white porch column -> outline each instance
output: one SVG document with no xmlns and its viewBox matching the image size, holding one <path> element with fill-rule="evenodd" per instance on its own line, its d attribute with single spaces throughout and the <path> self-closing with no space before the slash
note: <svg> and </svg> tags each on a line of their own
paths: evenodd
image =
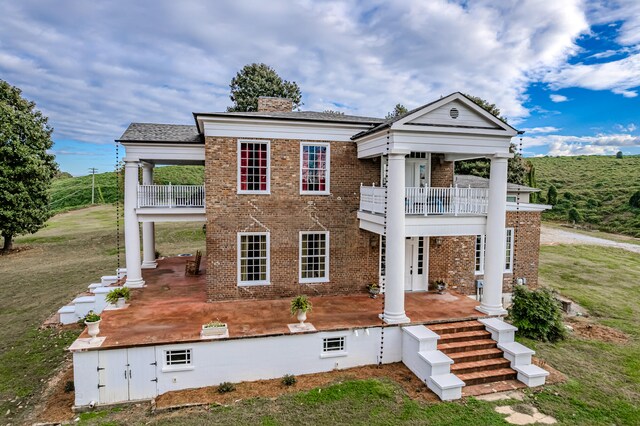
<svg viewBox="0 0 640 426">
<path fill-rule="evenodd" d="M 125 159 L 124 200 L 124 217 L 126 261 L 127 277 L 125 285 L 128 287 L 142 287 L 145 281 L 142 278 L 140 256 L 140 234 L 136 211 L 137 203 L 138 179 L 138 162 Z"/>
<path fill-rule="evenodd" d="M 155 252 L 155 222 L 143 222 L 142 225 L 143 259 L 141 268 L 146 269 L 152 269 L 157 267 Z M 142 168 L 142 185 L 153 185 L 153 164 L 147 163 L 143 163 Z"/>
<path fill-rule="evenodd" d="M 484 261 L 484 284 L 481 304 L 477 309 L 482 312 L 491 315 L 504 315 L 508 312 L 503 308 L 502 301 L 503 278 L 505 263 L 505 232 L 507 183 L 508 167 L 508 155 L 503 156 L 495 156 L 491 158 L 488 211 L 486 230 L 486 245 Z"/>
<path fill-rule="evenodd" d="M 386 273 L 384 321 L 391 324 L 406 323 L 410 321 L 405 313 L 404 300 L 405 294 L 404 290 L 405 248 L 405 153 L 389 153 L 388 158 L 387 196 L 386 237 Z"/>
</svg>

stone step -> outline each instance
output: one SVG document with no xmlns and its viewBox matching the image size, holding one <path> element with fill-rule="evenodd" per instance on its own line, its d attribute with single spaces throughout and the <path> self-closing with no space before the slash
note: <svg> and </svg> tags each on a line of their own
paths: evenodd
<svg viewBox="0 0 640 426">
<path fill-rule="evenodd" d="M 68 324 L 76 323 L 79 319 L 76 314 L 74 305 L 66 305 L 61 308 L 57 311 L 59 315 L 59 319 L 60 323 L 65 325 Z"/>
<path fill-rule="evenodd" d="M 450 368 L 451 372 L 458 375 L 482 371 L 487 371 L 501 369 L 510 367 L 510 361 L 504 358 L 491 358 L 476 361 L 472 361 L 459 363 L 454 363 Z"/>
<path fill-rule="evenodd" d="M 485 330 L 474 330 L 472 331 L 467 331 L 452 333 L 445 334 L 441 336 L 438 342 L 440 344 L 450 343 L 457 342 L 470 341 L 482 339 L 486 339 L 491 337 L 491 333 Z"/>
<path fill-rule="evenodd" d="M 456 374 L 465 384 L 467 386 L 471 386 L 479 384 L 510 380 L 516 379 L 518 375 L 516 371 L 510 368 L 503 368 L 499 369 L 484 371 L 479 371 L 462 374 Z"/>
<path fill-rule="evenodd" d="M 438 344 L 437 349 L 448 355 L 460 352 L 466 352 L 479 350 L 484 349 L 489 349 L 497 347 L 497 342 L 491 339 L 479 339 L 467 341 Z"/>
<path fill-rule="evenodd" d="M 488 349 L 484 349 L 462 352 L 452 353 L 448 355 L 454 362 L 453 366 L 457 363 L 461 363 L 477 361 L 489 359 L 499 358 L 503 358 L 503 353 L 500 349 L 496 348 L 492 348 Z"/>
<path fill-rule="evenodd" d="M 461 332 L 485 330 L 485 326 L 477 320 L 473 320 L 471 321 L 465 321 L 428 325 L 428 328 L 436 333 L 442 337 L 447 334 Z"/>
</svg>

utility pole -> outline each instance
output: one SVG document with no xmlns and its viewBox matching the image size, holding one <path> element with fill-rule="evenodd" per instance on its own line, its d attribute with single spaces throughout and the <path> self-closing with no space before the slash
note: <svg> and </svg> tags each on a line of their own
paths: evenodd
<svg viewBox="0 0 640 426">
<path fill-rule="evenodd" d="M 95 204 L 95 173 L 97 172 L 97 168 L 89 168 L 89 170 L 92 174 L 92 199 L 91 203 L 92 205 Z"/>
</svg>

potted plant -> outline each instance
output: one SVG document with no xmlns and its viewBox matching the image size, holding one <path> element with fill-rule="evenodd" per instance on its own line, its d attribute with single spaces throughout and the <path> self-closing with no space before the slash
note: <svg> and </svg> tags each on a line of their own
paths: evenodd
<svg viewBox="0 0 640 426">
<path fill-rule="evenodd" d="M 435 283 L 438 294 L 443 294 L 447 286 L 444 280 L 440 279 L 438 280 L 436 280 Z"/>
<path fill-rule="evenodd" d="M 105 299 L 109 303 L 113 305 L 117 308 L 122 308 L 125 304 L 130 298 L 130 292 L 129 288 L 125 287 L 115 288 L 108 293 Z"/>
<path fill-rule="evenodd" d="M 367 284 L 367 289 L 371 297 L 372 298 L 376 298 L 377 296 L 380 292 L 380 288 L 378 284 L 376 283 L 372 283 L 368 285 Z"/>
<path fill-rule="evenodd" d="M 97 341 L 97 337 L 99 333 L 99 325 L 101 321 L 101 317 L 97 314 L 90 310 L 86 316 L 85 315 L 84 322 L 88 329 L 88 333 L 91 338 L 90 342 L 92 343 Z"/>
<path fill-rule="evenodd" d="M 228 330 L 227 324 L 222 322 L 217 319 L 216 321 L 212 321 L 206 324 L 202 325 L 201 335 L 204 337 L 216 336 L 220 336 L 226 334 Z"/>
<path fill-rule="evenodd" d="M 300 323 L 301 328 L 305 325 L 304 322 L 307 318 L 306 314 L 312 310 L 312 305 L 307 296 L 305 295 L 300 295 L 291 300 L 290 311 L 292 316 L 295 315 Z"/>
</svg>

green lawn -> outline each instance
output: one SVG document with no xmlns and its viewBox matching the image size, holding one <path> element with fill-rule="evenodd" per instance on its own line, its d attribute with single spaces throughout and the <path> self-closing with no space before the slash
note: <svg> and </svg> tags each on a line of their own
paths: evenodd
<svg viewBox="0 0 640 426">
<path fill-rule="evenodd" d="M 524 403 L 535 405 L 542 412 L 556 417 L 561 425 L 640 425 L 640 256 L 620 250 L 586 246 L 553 246 L 541 248 L 541 283 L 557 289 L 589 309 L 596 321 L 623 331 L 631 338 L 627 344 L 602 343 L 572 337 L 558 345 L 525 341 L 537 350 L 539 356 L 569 377 L 569 382 L 545 387 L 542 391 L 528 391 Z M 18 239 L 17 244 L 32 246 L 29 250 L 0 258 L 0 275 L 4 278 L 0 286 L 0 411 L 6 423 L 19 424 L 38 397 L 44 385 L 41 381 L 50 376 L 65 356 L 64 347 L 75 338 L 77 331 L 41 331 L 36 328 L 46 317 L 101 275 L 113 272 L 117 262 L 115 246 L 115 213 L 113 207 L 101 206 L 57 215 L 47 228 L 34 235 Z M 470 399 L 461 402 L 429 404 L 412 400 L 392 380 L 345 380 L 323 389 L 288 395 L 273 399 L 251 399 L 225 407 L 196 408 L 153 415 L 140 406 L 82 414 L 80 424 L 265 424 L 381 424 L 504 425 L 503 416 L 494 412 L 495 405 L 522 404 L 516 401 L 493 403 Z M 200 224 L 158 224 L 158 248 L 164 254 L 175 254 L 205 247 Z"/>
</svg>

